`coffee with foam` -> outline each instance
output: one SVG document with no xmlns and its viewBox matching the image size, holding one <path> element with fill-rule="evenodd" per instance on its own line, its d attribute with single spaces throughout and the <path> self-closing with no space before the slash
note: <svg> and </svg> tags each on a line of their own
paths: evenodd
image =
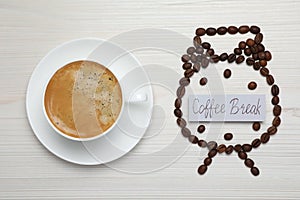
<svg viewBox="0 0 300 200">
<path fill-rule="evenodd" d="M 116 121 L 122 109 L 122 93 L 120 85 L 117 79 L 112 72 L 101 64 L 91 61 L 76 61 L 66 65 L 54 73 L 47 86 L 44 97 L 44 104 L 47 115 L 52 124 L 62 133 L 74 138 L 91 138 L 103 133 L 109 129 Z"/>
</svg>

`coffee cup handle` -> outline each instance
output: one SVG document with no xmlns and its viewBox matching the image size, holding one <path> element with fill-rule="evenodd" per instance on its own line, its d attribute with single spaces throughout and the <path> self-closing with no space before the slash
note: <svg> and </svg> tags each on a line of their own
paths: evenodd
<svg viewBox="0 0 300 200">
<path fill-rule="evenodd" d="M 142 103 L 147 102 L 148 98 L 147 94 L 143 93 L 140 93 L 136 94 L 130 97 L 130 98 L 127 103 Z"/>
</svg>

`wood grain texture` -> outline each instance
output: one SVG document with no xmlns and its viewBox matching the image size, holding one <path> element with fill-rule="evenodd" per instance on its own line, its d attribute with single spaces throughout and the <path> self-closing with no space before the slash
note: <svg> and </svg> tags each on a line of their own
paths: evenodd
<svg viewBox="0 0 300 200">
<path fill-rule="evenodd" d="M 225 1 L 185 1 L 181 0 L 139 1 L 133 0 L 125 1 L 91 0 L 83 1 L 59 0 L 51 1 L 36 1 L 0 0 L 0 156 L 0 199 L 113 199 L 117 198 L 138 199 L 144 198 L 153 199 L 186 199 L 190 198 L 201 199 L 300 199 L 300 150 L 299 145 L 300 137 L 299 130 L 300 108 L 299 93 L 300 69 L 298 65 L 300 33 L 300 2 L 295 0 L 283 1 L 239 1 L 235 0 Z M 96 37 L 108 39 L 135 29 L 154 28 L 171 30 L 192 40 L 195 29 L 200 26 L 240 25 L 243 24 L 256 24 L 261 27 L 265 37 L 264 44 L 273 54 L 270 69 L 281 89 L 282 123 L 276 136 L 272 137 L 269 143 L 250 153 L 261 171 L 260 177 L 252 177 L 249 171 L 236 156 L 216 156 L 206 175 L 200 176 L 195 172 L 205 156 L 206 152 L 188 144 L 180 135 L 173 116 L 173 102 L 181 65 L 178 55 L 155 49 L 134 52 L 146 68 L 153 81 L 158 83 L 153 85 L 155 107 L 151 125 L 146 135 L 150 137 L 143 139 L 131 153 L 115 162 L 104 166 L 79 166 L 64 161 L 54 156 L 44 148 L 34 135 L 27 120 L 25 105 L 26 88 L 32 72 L 39 61 L 54 47 L 68 40 L 85 37 Z M 244 69 L 238 67 L 233 70 L 233 76 L 230 82 L 224 81 L 224 91 L 229 92 L 245 91 L 246 83 L 256 75 L 259 86 L 258 91 L 263 93 L 270 91 L 262 78 L 250 70 L 246 74 Z M 208 125 L 210 133 L 215 133 L 214 137 L 223 137 L 218 133 L 230 130 L 237 133 L 234 142 L 242 142 L 253 137 L 250 125 L 240 124 L 225 124 L 221 128 Z M 242 36 L 230 37 L 205 38 L 218 44 L 217 51 L 230 50 Z M 263 131 L 271 120 L 271 105 L 267 109 L 267 120 L 262 126 Z M 183 148 L 176 158 L 162 165 L 178 149 Z M 148 65 L 161 65 L 165 68 L 157 73 Z M 153 35 L 149 42 L 163 39 L 157 35 Z M 226 64 L 216 69 L 220 75 Z M 128 43 L 136 43 L 133 37 Z M 153 156 L 155 151 L 162 153 Z M 169 76 L 173 73 L 178 76 Z"/>
</svg>

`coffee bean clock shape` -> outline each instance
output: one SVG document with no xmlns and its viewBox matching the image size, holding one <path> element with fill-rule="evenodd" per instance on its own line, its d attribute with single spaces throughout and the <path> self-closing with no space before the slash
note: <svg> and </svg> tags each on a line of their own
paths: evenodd
<svg viewBox="0 0 300 200">
<path fill-rule="evenodd" d="M 280 100 L 279 95 L 280 88 L 275 84 L 275 80 L 267 67 L 268 63 L 272 58 L 272 53 L 264 48 L 266 47 L 262 44 L 263 38 L 260 27 L 254 25 L 252 26 L 243 25 L 239 27 L 233 26 L 226 27 L 224 26 L 217 28 L 197 28 L 195 37 L 193 39 L 193 46 L 187 48 L 187 54 L 184 54 L 181 58 L 183 63 L 182 67 L 184 71 L 184 77 L 179 80 L 179 86 L 177 90 L 177 97 L 175 101 L 175 107 L 174 114 L 177 118 L 177 123 L 181 130 L 183 137 L 187 138 L 192 144 L 196 144 L 201 148 L 207 148 L 208 152 L 207 156 L 199 167 L 197 172 L 201 175 L 205 173 L 212 162 L 213 157 L 214 157 L 218 154 L 224 153 L 228 155 L 236 152 L 238 157 L 244 161 L 245 166 L 249 168 L 251 173 L 255 176 L 258 176 L 260 172 L 252 159 L 248 157 L 249 152 L 268 142 L 271 136 L 277 133 L 277 129 L 281 122 L 280 116 L 282 108 L 279 104 Z M 204 139 L 200 139 L 195 135 L 193 135 L 188 127 L 181 110 L 182 98 L 185 93 L 185 88 L 190 84 L 190 80 L 194 74 L 199 72 L 200 69 L 208 67 L 210 63 L 226 62 L 240 64 L 245 61 L 247 65 L 253 67 L 253 69 L 257 71 L 266 79 L 266 83 L 271 87 L 272 98 L 270 102 L 273 106 L 273 112 L 274 118 L 269 128 L 262 132 L 261 136 L 254 139 L 250 143 L 230 145 L 220 144 L 219 145 L 214 141 L 205 141 Z M 206 35 L 211 36 L 228 34 L 233 35 L 238 33 L 241 34 L 252 33 L 255 38 L 249 38 L 245 41 L 240 41 L 237 47 L 233 49 L 233 52 L 216 54 L 210 43 L 206 42 L 202 42 L 202 36 Z M 253 80 L 247 84 L 248 90 L 255 90 L 258 84 Z M 209 84 L 207 77 L 202 77 L 199 81 L 199 87 Z M 255 121 L 252 125 L 254 131 L 260 131 L 260 123 Z M 225 69 L 223 75 L 227 80 L 231 75 L 231 69 Z M 232 140 L 233 134 L 231 133 L 224 133 L 224 140 Z M 199 134 L 203 133 L 205 130 L 205 126 L 200 124 L 197 130 Z"/>
</svg>

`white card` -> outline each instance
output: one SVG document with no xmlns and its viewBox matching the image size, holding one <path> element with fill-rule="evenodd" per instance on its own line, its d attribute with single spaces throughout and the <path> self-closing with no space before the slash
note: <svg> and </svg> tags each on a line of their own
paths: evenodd
<svg viewBox="0 0 300 200">
<path fill-rule="evenodd" d="M 202 121 L 233 121 L 237 122 L 240 121 L 247 121 L 251 122 L 256 121 L 264 121 L 265 117 L 266 110 L 265 95 L 257 94 L 241 94 L 233 95 L 189 95 L 189 122 Z"/>
</svg>

